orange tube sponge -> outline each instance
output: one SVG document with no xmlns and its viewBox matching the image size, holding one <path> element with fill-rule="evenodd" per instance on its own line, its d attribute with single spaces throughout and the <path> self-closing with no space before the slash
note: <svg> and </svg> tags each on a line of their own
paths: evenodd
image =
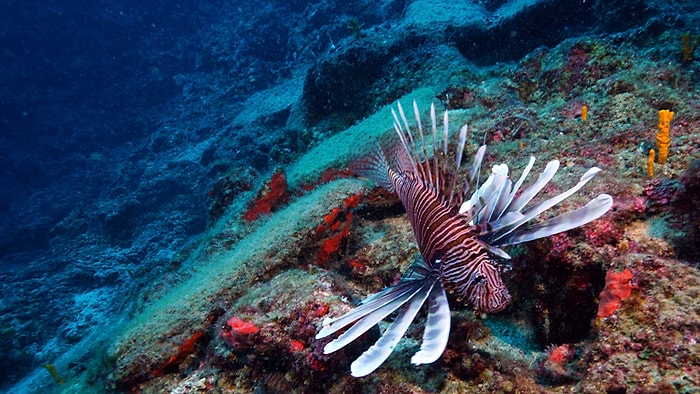
<svg viewBox="0 0 700 394">
<path fill-rule="evenodd" d="M 668 110 L 659 110 L 659 118 L 658 131 L 656 135 L 656 143 L 658 150 L 659 155 L 658 158 L 658 164 L 665 164 L 668 154 L 668 148 L 670 144 L 670 123 L 675 113 Z"/>
<path fill-rule="evenodd" d="M 650 149 L 649 151 L 647 164 L 647 168 L 648 174 L 650 178 L 653 178 L 654 174 L 654 165 L 655 151 L 654 149 Z"/>
</svg>

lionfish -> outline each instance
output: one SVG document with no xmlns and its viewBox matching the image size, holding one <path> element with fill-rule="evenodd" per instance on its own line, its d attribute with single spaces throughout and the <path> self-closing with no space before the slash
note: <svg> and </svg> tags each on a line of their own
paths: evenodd
<svg viewBox="0 0 700 394">
<path fill-rule="evenodd" d="M 442 354 L 447 344 L 451 322 L 446 290 L 471 304 L 479 314 L 501 312 L 511 301 L 511 297 L 500 275 L 508 267 L 501 260 L 511 258 L 501 247 L 538 239 L 581 226 L 598 218 L 611 208 L 613 201 L 611 195 L 601 194 L 582 207 L 536 223 L 530 221 L 578 191 L 601 170 L 595 166 L 585 172 L 576 185 L 562 193 L 533 205 L 527 206 L 553 177 L 560 166 L 557 160 L 550 161 L 536 181 L 521 191 L 521 187 L 534 164 L 536 158 L 532 157 L 515 184 L 509 177 L 507 164 L 496 164 L 487 179 L 467 198 L 478 183 L 478 173 L 487 148 L 483 144 L 477 151 L 463 187 L 458 187 L 458 176 L 468 132 L 466 124 L 460 129 L 454 164 L 448 163 L 448 113 L 444 113 L 441 143 L 438 139 L 435 110 L 431 104 L 430 113 L 432 132 L 432 159 L 428 154 L 430 141 L 424 134 L 418 107 L 414 101 L 413 106 L 416 123 L 417 135 L 411 130 L 402 106 L 397 104 L 399 115 L 392 109 L 395 130 L 399 138 L 392 146 L 378 148 L 375 153 L 355 161 L 351 166 L 359 175 L 366 177 L 399 196 L 412 226 L 422 259 L 418 259 L 396 284 L 365 299 L 354 309 L 340 317 L 326 319 L 316 339 L 324 338 L 352 324 L 346 331 L 325 346 L 324 353 L 328 354 L 343 348 L 398 309 L 397 316 L 373 345 L 351 364 L 351 374 L 357 377 L 366 376 L 378 368 L 388 357 L 405 333 L 424 303 L 428 301 L 427 319 L 420 349 L 410 360 L 417 365 L 435 362 Z"/>
</svg>

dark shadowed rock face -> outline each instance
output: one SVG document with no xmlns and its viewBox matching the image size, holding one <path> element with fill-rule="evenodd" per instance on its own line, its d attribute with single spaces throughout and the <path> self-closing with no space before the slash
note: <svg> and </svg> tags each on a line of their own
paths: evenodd
<svg viewBox="0 0 700 394">
<path fill-rule="evenodd" d="M 482 66 L 515 61 L 539 47 L 551 47 L 566 39 L 583 35 L 620 32 L 636 27 L 640 34 L 647 29 L 657 29 L 658 22 L 648 18 L 656 14 L 653 6 L 645 2 L 629 1 L 610 5 L 605 2 L 584 2 L 543 0 L 516 11 L 501 6 L 508 2 L 500 1 L 486 2 L 482 8 L 477 8 L 474 15 L 456 17 L 446 23 L 442 21 L 428 24 L 405 19 L 397 23 L 385 23 L 365 29 L 360 39 L 343 41 L 331 51 L 322 53 L 308 71 L 304 86 L 303 105 L 307 113 L 307 125 L 327 125 L 329 116 L 337 120 L 332 126 L 341 129 L 367 116 L 375 110 L 420 85 L 421 81 L 406 77 L 435 60 L 434 56 L 441 56 L 440 44 L 453 46 L 469 61 Z"/>
</svg>

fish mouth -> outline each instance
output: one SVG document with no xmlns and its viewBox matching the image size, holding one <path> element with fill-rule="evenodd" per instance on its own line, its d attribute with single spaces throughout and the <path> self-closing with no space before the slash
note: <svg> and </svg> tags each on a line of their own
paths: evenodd
<svg viewBox="0 0 700 394">
<path fill-rule="evenodd" d="M 508 290 L 505 286 L 500 286 L 493 289 L 483 292 L 473 292 L 470 296 L 470 300 L 469 300 L 474 307 L 476 311 L 490 314 L 499 312 L 505 309 L 511 302 L 511 296 Z"/>
</svg>

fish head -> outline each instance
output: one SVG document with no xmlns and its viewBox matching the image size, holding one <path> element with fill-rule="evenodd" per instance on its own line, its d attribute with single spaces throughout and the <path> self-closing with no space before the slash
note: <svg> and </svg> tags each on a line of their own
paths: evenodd
<svg viewBox="0 0 700 394">
<path fill-rule="evenodd" d="M 468 300 L 474 307 L 476 311 L 486 313 L 494 313 L 499 312 L 506 308 L 511 302 L 511 296 L 507 288 L 502 281 L 499 268 L 495 265 L 489 264 L 481 264 L 472 275 L 471 279 L 472 285 L 470 286 L 472 291 L 468 293 Z"/>
</svg>

